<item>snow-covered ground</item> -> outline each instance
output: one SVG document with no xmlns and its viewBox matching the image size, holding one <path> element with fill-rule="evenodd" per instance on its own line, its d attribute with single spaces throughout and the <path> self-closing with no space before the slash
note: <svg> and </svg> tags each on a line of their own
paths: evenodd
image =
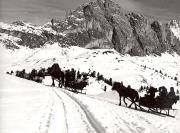
<svg viewBox="0 0 180 133">
<path fill-rule="evenodd" d="M 74 69 L 88 72 L 88 69 L 94 70 L 103 74 L 105 78 L 111 78 L 115 81 L 123 81 L 126 86 L 129 85 L 133 88 L 138 90 L 141 85 L 158 87 L 165 85 L 168 89 L 172 86 L 176 89 L 174 90 L 180 89 L 173 77 L 180 79 L 180 55 L 164 53 L 160 56 L 132 57 L 125 55 L 121 55 L 114 50 L 102 49 L 91 50 L 78 47 L 59 47 L 60 44 L 56 43 L 52 45 L 48 44 L 41 48 L 31 49 L 24 47 L 20 47 L 20 49 L 11 50 L 4 47 L 3 42 L 0 42 L 0 95 L 0 118 L 1 122 L 0 131 L 2 133 L 22 133 L 26 132 L 33 133 L 54 133 L 58 132 L 63 133 L 96 133 L 150 133 L 180 133 L 179 126 L 180 128 L 180 103 L 178 102 L 173 108 L 179 109 L 176 112 L 176 118 L 155 115 L 130 109 L 123 106 L 117 106 L 119 97 L 117 93 L 111 91 L 111 87 L 106 84 L 102 81 L 98 81 L 93 78 L 89 78 L 89 85 L 86 87 L 87 95 L 75 94 L 59 88 L 45 86 L 51 84 L 51 77 L 46 77 L 42 84 L 37 84 L 37 83 L 5 74 L 5 72 L 26 69 L 26 72 L 30 72 L 34 68 L 38 69 L 42 68 L 46 68 L 50 66 L 54 63 L 58 63 L 62 69 L 76 68 Z M 12 43 L 16 43 L 17 39 L 6 35 L 6 39 L 10 39 Z M 107 92 L 103 93 L 104 86 L 107 86 Z M 160 69 L 163 74 L 159 73 Z"/>
<path fill-rule="evenodd" d="M 79 94 L 75 94 L 61 88 L 50 87 L 30 81 L 12 76 L 4 74 L 0 74 L 1 85 L 0 94 L 1 94 L 0 101 L 0 115 L 1 121 L 0 132 L 3 133 L 73 133 L 71 132 L 80 133 L 147 133 L 180 133 L 179 129 L 180 125 L 180 114 L 179 110 L 177 111 L 176 118 L 161 116 L 150 114 L 132 109 L 127 108 L 123 106 L 117 106 L 118 98 L 116 92 L 110 92 L 96 96 L 85 95 Z M 178 102 L 176 106 L 177 109 L 180 109 L 180 103 Z"/>
<path fill-rule="evenodd" d="M 0 47 L 3 51 L 1 61 L 3 65 L 3 70 L 4 72 L 12 70 L 17 71 L 15 70 L 20 70 L 24 69 L 28 72 L 35 68 L 37 69 L 50 67 L 54 63 L 59 63 L 60 67 L 63 69 L 75 68 L 77 70 L 84 71 L 88 72 L 88 69 L 94 70 L 101 73 L 106 78 L 111 78 L 115 81 L 123 81 L 126 86 L 130 84 L 133 89 L 139 89 L 141 85 L 144 86 L 149 86 L 151 85 L 155 87 L 165 86 L 169 89 L 172 85 L 176 90 L 180 88 L 178 88 L 177 83 L 174 79 L 176 77 L 180 80 L 180 70 L 179 72 L 180 64 L 180 56 L 174 53 L 172 54 L 165 53 L 160 56 L 133 57 L 126 55 L 121 55 L 114 50 L 102 49 L 98 49 L 94 50 L 86 49 L 74 46 L 70 47 L 66 47 L 64 48 L 58 46 L 61 44 L 56 43 L 52 45 L 48 44 L 47 43 L 44 47 L 35 49 L 21 48 L 18 50 L 11 51 L 5 50 L 3 46 Z M 159 74 L 161 70 L 162 74 Z"/>
</svg>

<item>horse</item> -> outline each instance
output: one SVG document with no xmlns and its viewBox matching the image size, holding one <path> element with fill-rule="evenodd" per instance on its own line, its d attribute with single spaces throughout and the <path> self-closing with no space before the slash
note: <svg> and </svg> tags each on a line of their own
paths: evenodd
<svg viewBox="0 0 180 133">
<path fill-rule="evenodd" d="M 55 63 L 50 67 L 48 68 L 48 72 L 50 75 L 52 79 L 52 86 L 55 86 L 54 80 L 57 79 L 58 79 L 59 83 L 59 87 L 63 87 L 62 86 L 64 83 L 64 72 L 62 71 L 61 70 L 59 66 L 59 64 Z"/>
<path fill-rule="evenodd" d="M 126 106 L 127 106 L 127 104 L 125 100 L 125 98 L 130 98 L 131 102 L 131 103 L 128 107 L 130 108 L 132 105 L 133 104 L 135 105 L 135 109 L 137 109 L 137 106 L 135 102 L 138 102 L 139 98 L 139 95 L 137 91 L 133 89 L 132 90 L 130 86 L 129 86 L 126 88 L 123 84 L 123 83 L 118 82 L 114 82 L 112 88 L 112 90 L 114 90 L 118 92 L 119 96 L 119 105 L 121 105 L 121 97 L 123 97 L 123 100 Z"/>
</svg>

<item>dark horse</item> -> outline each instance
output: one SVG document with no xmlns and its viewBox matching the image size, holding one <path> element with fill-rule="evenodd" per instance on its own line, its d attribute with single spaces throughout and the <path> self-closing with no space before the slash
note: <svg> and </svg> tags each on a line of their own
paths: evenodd
<svg viewBox="0 0 180 133">
<path fill-rule="evenodd" d="M 123 97 L 123 100 L 126 106 L 127 106 L 127 103 L 125 102 L 125 98 L 130 98 L 130 99 L 132 103 L 127 107 L 131 107 L 133 103 L 135 105 L 135 109 L 137 109 L 137 106 L 135 102 L 138 102 L 139 98 L 139 95 L 137 91 L 133 89 L 132 90 L 130 86 L 127 87 L 127 88 L 122 84 L 124 83 L 114 82 L 112 89 L 112 90 L 116 90 L 118 92 L 119 96 L 119 101 L 120 101 L 119 105 L 121 105 L 121 97 Z"/>
<path fill-rule="evenodd" d="M 52 78 L 52 86 L 55 86 L 54 80 L 57 79 L 59 82 L 59 87 L 63 87 L 62 86 L 64 83 L 64 72 L 62 71 L 61 70 L 58 64 L 56 63 L 54 63 L 49 69 L 48 67 L 48 72 Z"/>
</svg>

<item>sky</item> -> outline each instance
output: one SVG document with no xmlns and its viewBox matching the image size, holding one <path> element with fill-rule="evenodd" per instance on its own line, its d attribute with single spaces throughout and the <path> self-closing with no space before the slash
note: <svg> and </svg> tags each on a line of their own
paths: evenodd
<svg viewBox="0 0 180 133">
<path fill-rule="evenodd" d="M 17 20 L 22 20 L 30 22 L 36 24 L 41 25 L 48 22 L 52 18 L 64 19 L 65 13 L 65 11 L 74 9 L 80 5 L 89 1 L 91 0 L 0 0 L 0 21 L 10 23 Z M 117 3 L 126 9 L 135 11 L 149 15 L 153 16 L 157 16 L 158 18 L 167 20 L 172 19 L 179 19 L 180 21 L 180 0 L 111 0 Z"/>
</svg>

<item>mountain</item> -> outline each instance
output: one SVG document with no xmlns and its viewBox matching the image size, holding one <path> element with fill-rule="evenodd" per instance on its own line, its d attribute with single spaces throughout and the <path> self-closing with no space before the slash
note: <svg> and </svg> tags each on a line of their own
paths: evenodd
<svg viewBox="0 0 180 133">
<path fill-rule="evenodd" d="M 19 21 L 15 22 L 11 25 L 0 23 L 0 33 L 4 33 L 20 39 L 18 42 L 19 45 L 27 46 L 31 48 L 35 48 L 43 46 L 48 42 L 58 42 L 61 44 L 73 46 L 79 46 L 87 48 L 113 48 L 117 51 L 122 54 L 129 54 L 133 56 L 142 56 L 151 54 L 155 54 L 159 55 L 167 51 L 172 52 L 173 51 L 180 55 L 180 26 L 179 22 L 174 20 L 169 22 L 162 22 L 157 19 L 144 15 L 133 12 L 128 11 L 113 2 L 109 0 L 99 0 L 85 4 L 78 7 L 75 10 L 67 12 L 65 21 L 61 21 L 54 19 L 51 20 L 51 23 L 48 23 L 43 26 L 36 26 Z"/>
</svg>

